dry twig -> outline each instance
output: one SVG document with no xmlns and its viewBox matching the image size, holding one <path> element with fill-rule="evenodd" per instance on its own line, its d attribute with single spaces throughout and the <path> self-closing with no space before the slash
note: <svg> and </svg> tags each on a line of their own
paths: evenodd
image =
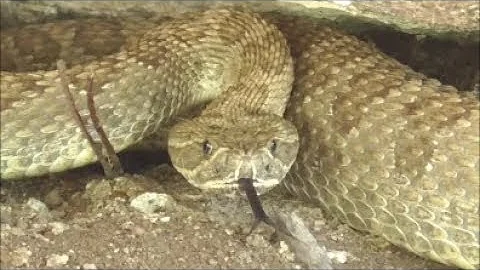
<svg viewBox="0 0 480 270">
<path fill-rule="evenodd" d="M 81 117 L 78 109 L 75 104 L 75 102 L 69 88 L 69 81 L 66 74 L 66 66 L 64 60 L 56 61 L 59 72 L 61 87 L 66 97 L 75 120 L 94 151 L 104 170 L 105 176 L 108 178 L 113 178 L 122 174 L 123 174 L 123 169 L 119 160 L 101 125 L 98 117 L 96 111 L 93 96 L 93 74 L 88 78 L 87 95 L 87 104 L 93 125 L 100 138 L 100 142 L 95 142 L 86 127 L 85 123 Z"/>
<path fill-rule="evenodd" d="M 101 152 L 106 154 L 102 157 L 107 160 L 108 164 L 110 167 L 111 173 L 117 176 L 124 173 L 124 172 L 119 159 L 103 128 L 101 124 L 97 114 L 93 96 L 93 74 L 88 78 L 87 95 L 87 104 L 92 122 L 94 127 L 98 134 L 101 141 L 101 145 L 103 150 L 105 150 Z"/>
</svg>

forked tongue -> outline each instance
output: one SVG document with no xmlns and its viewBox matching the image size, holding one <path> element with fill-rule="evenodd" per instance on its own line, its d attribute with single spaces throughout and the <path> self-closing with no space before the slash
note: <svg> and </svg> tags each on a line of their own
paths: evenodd
<svg viewBox="0 0 480 270">
<path fill-rule="evenodd" d="M 326 252 L 326 248 L 318 243 L 315 238 L 301 220 L 293 212 L 291 215 L 277 214 L 274 213 L 272 220 L 264 211 L 254 186 L 252 178 L 242 178 L 238 180 L 240 188 L 245 191 L 248 200 L 254 214 L 255 219 L 248 235 L 250 235 L 260 222 L 264 222 L 274 228 L 275 232 L 271 237 L 282 237 L 282 238 L 296 255 L 298 260 L 306 264 L 309 269 L 333 269 L 331 261 Z"/>
<path fill-rule="evenodd" d="M 251 228 L 248 234 L 251 234 L 256 227 L 262 222 L 266 223 L 276 229 L 276 224 L 272 220 L 265 212 L 253 184 L 253 179 L 249 178 L 240 178 L 238 181 L 241 189 L 244 190 L 248 200 L 253 212 L 255 218 Z"/>
</svg>

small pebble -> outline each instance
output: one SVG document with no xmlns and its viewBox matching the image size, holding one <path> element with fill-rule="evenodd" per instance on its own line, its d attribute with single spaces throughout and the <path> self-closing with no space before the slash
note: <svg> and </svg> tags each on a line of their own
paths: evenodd
<svg viewBox="0 0 480 270">
<path fill-rule="evenodd" d="M 344 237 L 342 233 L 332 233 L 332 235 L 330 235 L 330 238 L 334 241 L 343 241 Z"/>
<path fill-rule="evenodd" d="M 337 263 L 342 264 L 346 263 L 347 261 L 347 257 L 348 253 L 345 251 L 327 251 L 327 256 L 332 260 Z"/>
<path fill-rule="evenodd" d="M 279 253 L 282 254 L 286 252 L 289 251 L 289 247 L 288 246 L 285 242 L 286 241 L 280 241 L 279 246 L 280 244 Z"/>
<path fill-rule="evenodd" d="M 57 189 L 52 189 L 45 197 L 45 204 L 52 208 L 60 205 L 63 203 L 63 199 L 60 194 L 60 191 Z"/>
<path fill-rule="evenodd" d="M 10 231 L 12 227 L 8 224 L 1 223 L 0 226 L 0 232 L 3 232 Z"/>
<path fill-rule="evenodd" d="M 39 239 L 47 243 L 49 243 L 51 240 L 43 235 L 38 233 L 35 233 L 33 234 L 34 238 Z"/>
<path fill-rule="evenodd" d="M 48 213 L 49 210 L 47 206 L 42 202 L 34 198 L 29 198 L 29 199 L 26 204 L 27 206 L 35 212 L 40 214 L 44 214 Z"/>
<path fill-rule="evenodd" d="M 13 252 L 10 259 L 12 264 L 17 267 L 27 266 L 28 268 L 29 263 L 29 259 L 32 254 L 32 253 L 28 248 L 24 247 L 20 247 L 13 251 Z"/>
<path fill-rule="evenodd" d="M 57 254 L 51 254 L 47 259 L 46 266 L 49 267 L 59 267 L 64 265 L 67 264 L 68 260 L 69 260 L 69 256 L 65 254 L 61 255 Z"/>
<path fill-rule="evenodd" d="M 52 216 L 46 204 L 41 201 L 34 198 L 29 198 L 27 202 L 24 205 L 24 209 L 31 212 L 27 215 L 30 215 L 30 219 L 34 217 L 35 222 L 44 224 L 48 223 L 49 220 L 51 220 Z M 17 220 L 17 226 L 27 228 L 30 221 L 26 220 L 22 221 L 22 217 Z M 27 224 L 22 224 L 22 222 L 25 222 Z"/>
<path fill-rule="evenodd" d="M 160 218 L 157 216 L 146 216 L 146 217 L 150 222 L 155 224 L 158 220 Z"/>
<path fill-rule="evenodd" d="M 325 222 L 325 220 L 315 220 L 314 223 L 313 230 L 316 231 L 320 231 L 323 226 L 324 228 Z"/>
<path fill-rule="evenodd" d="M 10 233 L 13 235 L 18 236 L 22 236 L 26 235 L 25 229 L 24 231 L 22 228 L 18 227 L 11 227 L 11 229 Z"/>
<path fill-rule="evenodd" d="M 51 232 L 55 235 L 58 235 L 63 233 L 65 230 L 69 229 L 69 227 L 68 225 L 61 222 L 52 222 L 48 224 L 51 228 Z"/>
<path fill-rule="evenodd" d="M 143 235 L 145 233 L 145 229 L 144 229 L 141 227 L 136 226 L 136 227 L 133 228 L 132 232 L 136 235 Z"/>
<path fill-rule="evenodd" d="M 251 246 L 265 248 L 269 246 L 269 244 L 267 240 L 262 236 L 257 234 L 250 234 L 246 239 L 247 244 Z"/>
<path fill-rule="evenodd" d="M 12 213 L 12 209 L 11 206 L 7 206 L 1 205 L 0 208 L 0 223 L 3 223 L 13 225 Z"/>
<path fill-rule="evenodd" d="M 168 216 L 164 216 L 166 217 L 161 217 L 159 220 L 164 223 L 169 222 L 171 218 Z"/>
<path fill-rule="evenodd" d="M 82 269 L 88 270 L 92 270 L 97 269 L 96 265 L 91 263 L 87 263 L 82 265 Z"/>
<path fill-rule="evenodd" d="M 211 258 L 208 260 L 208 263 L 211 265 L 216 265 L 217 263 L 217 261 L 215 259 Z"/>
<path fill-rule="evenodd" d="M 170 196 L 166 194 L 162 194 L 151 192 L 146 192 L 136 197 L 130 202 L 130 206 L 139 211 L 143 213 L 150 214 L 157 213 L 161 211 L 165 211 L 168 207 L 174 204 L 174 199 Z"/>
<path fill-rule="evenodd" d="M 90 182 L 86 185 L 85 196 L 91 200 L 93 202 L 99 203 L 110 197 L 112 194 L 112 187 L 110 181 L 102 179 L 103 180 L 94 180 Z"/>
<path fill-rule="evenodd" d="M 132 230 L 133 226 L 134 228 L 134 223 L 132 221 L 128 221 L 122 224 L 121 225 L 120 227 L 125 230 Z"/>
</svg>

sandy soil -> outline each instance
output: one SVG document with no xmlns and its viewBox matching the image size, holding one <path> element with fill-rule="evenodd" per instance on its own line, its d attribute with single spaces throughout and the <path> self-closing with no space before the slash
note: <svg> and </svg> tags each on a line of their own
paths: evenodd
<svg viewBox="0 0 480 270">
<path fill-rule="evenodd" d="M 114 180 L 102 180 L 99 173 L 91 173 L 97 169 L 92 167 L 45 179 L 17 182 L 3 182 L 1 190 L 1 250 L 0 268 L 26 267 L 31 268 L 71 268 L 84 269 L 107 268 L 303 268 L 308 264 L 298 261 L 298 257 L 284 241 L 271 241 L 272 229 L 268 226 L 262 225 L 250 235 L 246 236 L 252 221 L 252 214 L 247 201 L 240 197 L 229 198 L 224 196 L 204 194 L 190 185 L 168 165 L 161 165 L 143 172 L 141 176 L 124 177 Z M 267 212 L 296 213 L 315 236 L 320 245 L 324 245 L 335 269 L 351 269 L 362 268 L 377 269 L 448 268 L 442 265 L 422 259 L 410 253 L 391 245 L 380 238 L 358 232 L 323 215 L 319 208 L 285 195 L 283 188 L 279 188 L 261 197 Z M 132 200 L 145 192 L 159 193 L 168 200 L 154 213 L 146 214 L 129 205 Z"/>
</svg>

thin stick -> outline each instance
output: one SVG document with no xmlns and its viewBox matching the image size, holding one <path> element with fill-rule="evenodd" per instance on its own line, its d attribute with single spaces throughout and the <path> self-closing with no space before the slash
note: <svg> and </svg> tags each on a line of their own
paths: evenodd
<svg viewBox="0 0 480 270">
<path fill-rule="evenodd" d="M 61 87 L 66 97 L 71 110 L 75 120 L 80 128 L 82 132 L 87 139 L 89 143 L 92 147 L 97 156 L 102 152 L 99 146 L 93 139 L 88 132 L 85 124 L 79 113 L 79 111 L 75 104 L 74 100 L 69 88 L 69 81 L 66 75 L 66 66 L 64 60 L 57 60 L 57 67 L 59 72 Z"/>
<path fill-rule="evenodd" d="M 77 108 L 74 100 L 69 88 L 69 82 L 68 78 L 66 74 L 66 66 L 64 60 L 57 60 L 57 67 L 59 71 L 60 81 L 60 85 L 63 92 L 68 102 L 71 111 L 77 124 L 80 128 L 82 132 L 91 146 L 102 166 L 104 170 L 105 176 L 108 178 L 112 178 L 122 173 L 123 173 L 123 169 L 119 166 L 120 169 L 114 168 L 114 166 L 109 162 L 109 158 L 104 155 L 102 149 L 102 144 L 94 141 L 91 135 L 88 131 L 85 123 L 81 117 Z M 95 115 L 96 122 L 92 116 L 92 111 L 90 107 L 93 106 L 92 82 L 93 78 L 89 82 L 87 94 L 90 93 L 91 97 L 87 97 L 87 102 L 89 106 L 90 113 L 90 116 L 94 125 L 99 125 L 98 117 L 96 116 L 96 112 L 93 107 L 93 111 Z M 114 159 L 120 164 L 120 163 L 116 154 Z M 100 138 L 102 136 L 99 134 Z M 111 144 L 109 144 L 112 149 Z M 92 101 L 88 100 L 91 99 Z"/>
<path fill-rule="evenodd" d="M 100 137 L 102 149 L 106 152 L 104 157 L 110 165 L 110 171 L 111 177 L 115 177 L 124 173 L 124 172 L 119 159 L 103 128 L 100 123 L 100 120 L 97 114 L 93 96 L 93 74 L 88 78 L 87 97 L 87 105 L 90 113 L 90 117 L 92 121 L 94 127 Z"/>
</svg>

